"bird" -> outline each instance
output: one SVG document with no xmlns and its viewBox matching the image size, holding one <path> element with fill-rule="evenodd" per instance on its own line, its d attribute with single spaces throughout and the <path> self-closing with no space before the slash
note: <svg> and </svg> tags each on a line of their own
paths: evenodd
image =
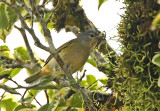
<svg viewBox="0 0 160 111">
<path fill-rule="evenodd" d="M 87 30 L 77 36 L 77 38 L 71 40 L 65 43 L 58 48 L 57 49 L 58 54 L 59 54 L 62 59 L 64 63 L 65 64 L 69 65 L 71 69 L 70 70 L 71 74 L 75 73 L 77 71 L 84 65 L 93 49 L 101 42 L 103 38 L 101 33 L 99 31 Z M 65 74 L 57 62 L 51 54 L 46 61 L 44 66 L 43 66 L 41 70 L 40 70 L 31 76 L 25 79 L 25 82 L 28 83 L 32 83 L 36 81 L 42 77 L 52 75 L 60 78 L 60 77 L 65 75 Z"/>
</svg>

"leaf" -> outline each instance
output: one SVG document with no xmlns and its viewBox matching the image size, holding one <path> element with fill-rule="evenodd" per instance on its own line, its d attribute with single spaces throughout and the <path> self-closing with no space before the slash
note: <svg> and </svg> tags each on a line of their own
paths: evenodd
<svg viewBox="0 0 160 111">
<path fill-rule="evenodd" d="M 86 80 L 89 85 L 93 84 L 96 80 L 96 77 L 92 75 L 87 75 L 86 78 L 87 76 L 87 80 Z"/>
<path fill-rule="evenodd" d="M 25 104 L 27 104 L 31 103 L 31 101 L 35 98 L 33 97 L 28 97 L 24 98 L 25 99 L 18 101 L 23 103 Z"/>
<path fill-rule="evenodd" d="M 84 105 L 82 105 L 83 101 L 82 100 L 78 94 L 74 94 L 69 100 L 68 102 L 67 100 L 67 105 L 73 107 L 80 108 Z"/>
<path fill-rule="evenodd" d="M 57 107 L 59 103 L 58 100 L 54 100 L 50 103 L 45 105 L 38 109 L 40 110 L 37 111 L 55 111 L 55 110 Z"/>
<path fill-rule="evenodd" d="M 23 110 L 27 108 L 27 106 L 22 105 L 18 105 L 14 110 L 14 111 L 18 111 Z M 31 109 L 36 109 L 36 106 L 32 104 L 31 103 L 31 107 L 30 105 Z"/>
<path fill-rule="evenodd" d="M 40 92 L 37 90 L 30 90 L 30 93 L 27 94 L 26 98 L 31 97 L 33 97 L 34 95 L 34 97 Z M 32 96 L 31 95 L 32 93 Z"/>
<path fill-rule="evenodd" d="M 153 63 L 160 67 L 160 54 L 156 54 L 153 58 L 152 61 Z"/>
<path fill-rule="evenodd" d="M 158 85 L 160 88 L 160 77 L 159 75 L 158 81 Z"/>
<path fill-rule="evenodd" d="M 56 88 L 51 81 L 52 81 L 54 77 L 52 76 L 44 76 L 46 77 L 42 77 L 28 86 L 28 88 L 36 90 L 49 89 L 55 89 Z"/>
<path fill-rule="evenodd" d="M 16 68 L 14 69 L 10 69 L 11 72 L 10 73 L 6 73 L 9 74 L 11 78 L 12 78 L 18 74 L 21 70 L 21 68 Z M 5 79 L 4 79 L 3 83 L 7 82 L 9 80 Z"/>
<path fill-rule="evenodd" d="M 0 75 L 9 74 L 10 75 L 13 70 L 14 69 L 5 69 L 1 67 L 0 68 Z"/>
<path fill-rule="evenodd" d="M 98 11 L 99 9 L 103 3 L 107 1 L 108 0 L 99 0 L 98 5 Z"/>
<path fill-rule="evenodd" d="M 160 27 L 160 13 L 158 13 L 154 19 L 152 23 L 151 29 L 154 30 L 158 27 L 159 29 Z"/>
<path fill-rule="evenodd" d="M 47 94 L 49 95 L 49 99 L 52 100 L 54 95 L 55 95 L 55 90 L 51 89 L 47 89 Z"/>
<path fill-rule="evenodd" d="M 0 46 L 0 52 L 6 51 L 10 51 L 7 45 L 4 45 Z"/>
<path fill-rule="evenodd" d="M 99 81 L 104 85 L 108 84 L 107 83 L 108 78 L 106 76 L 104 77 L 99 78 Z"/>
<path fill-rule="evenodd" d="M 34 90 L 39 90 L 52 89 L 57 89 L 57 87 L 55 87 L 55 84 L 54 86 L 53 82 L 48 82 L 50 83 L 44 83 L 36 87 L 31 88 Z"/>
<path fill-rule="evenodd" d="M 86 80 L 82 80 L 80 83 L 81 86 L 85 87 L 89 86 L 88 85 Z"/>
<path fill-rule="evenodd" d="M 11 54 L 9 49 L 7 45 L 4 45 L 0 46 L 0 55 L 8 57 L 11 57 Z"/>
<path fill-rule="evenodd" d="M 18 110 L 20 111 L 38 111 L 36 109 L 26 108 L 22 109 Z"/>
<path fill-rule="evenodd" d="M 50 105 L 50 103 L 45 105 L 44 105 L 37 110 L 39 111 L 50 111 L 48 109 Z"/>
<path fill-rule="evenodd" d="M 16 59 L 24 61 L 30 60 L 28 53 L 25 47 L 18 47 L 14 49 L 14 54 L 13 54 L 15 58 Z"/>
<path fill-rule="evenodd" d="M 17 100 L 17 98 L 11 94 L 8 94 L 3 97 L 5 98 L 2 98 L 1 103 L 1 108 L 2 108 L 6 111 L 14 111 L 14 108 L 18 105 Z"/>
<path fill-rule="evenodd" d="M 21 71 L 21 68 L 17 68 L 13 69 L 13 71 L 11 73 L 10 77 L 12 78 L 16 75 Z"/>
<path fill-rule="evenodd" d="M 93 67 L 96 67 L 96 65 L 95 61 L 91 58 L 90 57 L 87 61 L 87 63 L 91 64 Z"/>
<path fill-rule="evenodd" d="M 0 2 L 0 39 L 1 39 L 5 42 L 6 37 L 11 31 L 13 27 L 13 25 L 16 21 L 17 20 L 17 16 L 13 10 L 9 7 L 3 3 Z"/>
<path fill-rule="evenodd" d="M 13 94 L 19 94 L 19 95 L 21 94 L 14 89 L 4 84 L 0 83 L 0 88 L 4 89 L 5 91 L 10 93 Z"/>
</svg>

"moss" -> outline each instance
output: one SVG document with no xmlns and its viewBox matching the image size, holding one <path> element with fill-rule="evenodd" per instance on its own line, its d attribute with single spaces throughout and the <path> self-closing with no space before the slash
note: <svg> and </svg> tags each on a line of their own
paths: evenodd
<svg viewBox="0 0 160 111">
<path fill-rule="evenodd" d="M 57 0 L 55 0 L 53 4 L 53 6 L 57 6 L 57 7 L 54 13 L 52 20 L 54 23 L 54 28 L 58 31 L 60 31 L 63 27 L 64 29 L 67 25 L 71 26 L 75 26 L 79 28 L 81 32 L 82 32 L 88 28 L 90 28 L 89 23 L 85 14 L 84 11 L 80 5 L 79 7 L 79 0 L 63 1 L 59 1 L 58 6 L 57 3 Z"/>
<path fill-rule="evenodd" d="M 122 18 L 121 22 L 119 25 L 118 29 L 120 38 L 119 41 L 121 42 L 123 46 L 122 50 L 123 54 L 120 58 L 118 68 L 119 66 L 119 68 L 114 78 L 111 89 L 113 89 L 118 95 L 118 99 L 122 100 L 125 105 L 126 108 L 126 105 L 129 109 L 139 111 L 137 110 L 157 111 L 160 107 L 160 89 L 157 84 L 157 82 L 159 75 L 159 67 L 154 65 L 152 62 L 152 58 L 156 54 L 154 53 L 159 51 L 158 47 L 158 43 L 160 39 L 160 37 L 159 28 L 154 31 L 150 30 L 152 22 L 154 18 L 158 13 L 160 10 L 160 5 L 156 3 L 158 2 L 155 0 L 143 0 L 139 1 L 135 0 L 127 0 L 124 2 L 126 5 L 125 10 L 126 8 L 125 14 L 121 16 Z M 119 81 L 120 79 L 124 81 Z"/>
</svg>

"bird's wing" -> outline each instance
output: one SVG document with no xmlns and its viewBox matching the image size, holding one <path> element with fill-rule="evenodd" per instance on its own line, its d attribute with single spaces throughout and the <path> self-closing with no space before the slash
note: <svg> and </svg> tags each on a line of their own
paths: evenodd
<svg viewBox="0 0 160 111">
<path fill-rule="evenodd" d="M 72 44 L 73 40 L 76 40 L 74 39 L 72 40 L 71 40 L 62 45 L 58 48 L 57 49 L 58 54 L 60 52 L 64 49 L 68 47 L 68 46 Z M 45 62 L 44 66 L 43 67 L 52 59 L 53 55 L 50 55 Z"/>
</svg>

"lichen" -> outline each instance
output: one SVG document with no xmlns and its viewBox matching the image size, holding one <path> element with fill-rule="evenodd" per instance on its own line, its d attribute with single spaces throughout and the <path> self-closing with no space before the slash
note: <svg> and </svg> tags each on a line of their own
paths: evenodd
<svg viewBox="0 0 160 111">
<path fill-rule="evenodd" d="M 155 54 L 155 53 L 159 51 L 158 44 L 160 37 L 159 29 L 153 30 L 152 32 L 151 27 L 153 20 L 160 10 L 160 6 L 157 2 L 157 0 L 143 0 L 139 1 L 135 0 L 127 0 L 123 3 L 126 4 L 125 10 L 126 10 L 124 15 L 121 15 L 122 19 L 120 25 L 119 23 L 118 32 L 120 37 L 119 41 L 121 42 L 122 46 L 122 51 L 123 53 L 119 60 L 118 65 L 118 69 L 116 73 L 115 72 L 115 76 L 109 79 L 112 84 L 111 90 L 112 89 L 116 94 L 117 92 L 117 97 L 118 99 L 123 101 L 124 105 L 124 107 L 126 107 L 131 110 L 140 111 L 138 110 L 153 111 L 158 111 L 159 108 L 160 110 L 160 89 L 157 84 L 158 76 L 159 78 L 160 68 L 152 63 L 152 59 Z"/>
</svg>

